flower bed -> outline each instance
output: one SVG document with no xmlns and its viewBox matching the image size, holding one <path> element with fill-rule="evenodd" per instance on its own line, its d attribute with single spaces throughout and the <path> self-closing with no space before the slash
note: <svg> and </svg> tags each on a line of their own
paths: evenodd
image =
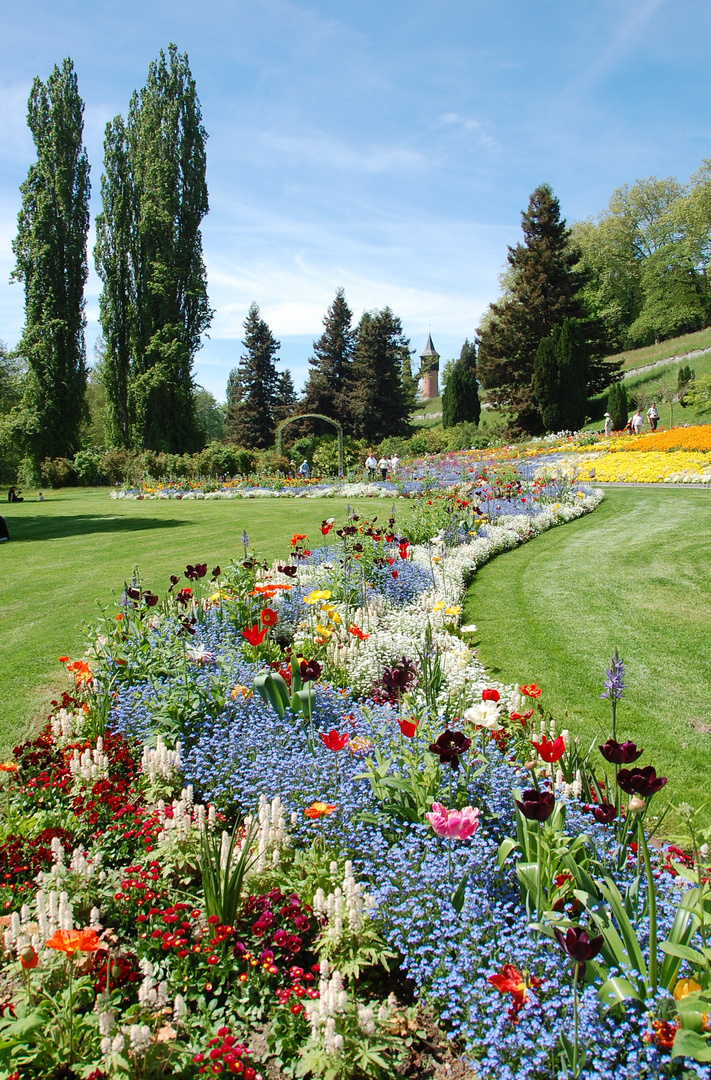
<svg viewBox="0 0 711 1080">
<path fill-rule="evenodd" d="M 708 1076 L 706 931 L 708 888 L 690 810 L 691 857 L 674 848 L 651 854 L 644 824 L 664 779 L 634 764 L 642 751 L 618 738 L 624 667 L 614 659 L 603 691 L 612 702 L 612 737 L 592 759 L 544 713 L 539 688 L 492 684 L 467 643 L 476 628 L 459 626 L 463 593 L 470 575 L 487 559 L 595 508 L 600 493 L 492 486 L 491 512 L 484 518 L 469 491 L 413 503 L 409 521 L 323 521 L 322 533 L 338 532 L 337 546 L 307 553 L 306 536 L 292 536 L 290 556 L 268 568 L 249 556 L 226 570 L 197 563 L 174 575 L 164 598 L 135 581 L 103 620 L 84 659 L 65 664 L 72 684 L 46 730 L 4 765 L 6 838 L 0 849 L 6 954 L 0 1069 L 12 1077 L 208 1075 L 350 1077 L 429 1076 L 447 1052 L 427 1016 L 431 1008 L 478 1078 Z"/>
</svg>

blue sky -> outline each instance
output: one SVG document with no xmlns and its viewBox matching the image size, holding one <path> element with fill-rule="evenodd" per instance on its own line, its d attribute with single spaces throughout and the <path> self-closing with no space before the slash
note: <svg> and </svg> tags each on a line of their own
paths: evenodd
<svg viewBox="0 0 711 1080">
<path fill-rule="evenodd" d="M 196 380 L 222 400 L 229 370 L 239 362 L 243 319 L 253 299 L 282 345 L 281 356 L 300 386 L 307 374 L 311 343 L 337 287 L 342 285 L 357 319 L 363 310 L 391 305 L 415 348 L 423 349 L 429 328 L 443 359 L 457 354 L 465 336 L 471 339 L 484 308 L 496 296 L 507 245 L 519 239 L 520 212 L 537 183 L 551 182 L 569 222 L 601 212 L 615 186 L 654 174 L 687 178 L 711 152 L 710 67 L 711 7 L 706 0 L 365 0 L 305 3 L 292 0 L 151 0 L 120 2 L 28 0 L 5 2 L 0 13 L 0 338 L 15 345 L 24 321 L 22 286 L 8 284 L 21 183 L 34 154 L 26 123 L 26 102 L 33 76 L 47 77 L 54 64 L 71 55 L 86 105 L 85 138 L 92 166 L 93 210 L 98 208 L 104 123 L 118 113 L 126 114 L 130 93 L 144 83 L 149 62 L 172 40 L 189 55 L 208 133 L 208 176 L 211 210 L 202 227 L 211 301 L 216 313 L 209 337 L 196 359 Z M 92 268 L 87 297 L 89 360 L 97 334 L 99 282 Z"/>
</svg>

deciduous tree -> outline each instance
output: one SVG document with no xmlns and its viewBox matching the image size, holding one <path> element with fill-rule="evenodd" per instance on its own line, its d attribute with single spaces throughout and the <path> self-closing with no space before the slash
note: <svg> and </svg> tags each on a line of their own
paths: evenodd
<svg viewBox="0 0 711 1080">
<path fill-rule="evenodd" d="M 17 259 L 12 278 L 25 284 L 25 323 L 19 351 L 29 368 L 24 390 L 22 426 L 27 449 L 36 466 L 45 458 L 70 457 L 79 449 L 81 428 L 86 412 L 85 307 L 84 290 L 88 272 L 86 246 L 89 221 L 89 163 L 83 143 L 83 106 L 72 61 L 68 58 L 52 72 L 46 83 L 35 78 L 28 103 L 28 122 L 38 155 L 21 187 L 22 205 L 18 218 L 18 231 L 12 247 Z"/>
</svg>

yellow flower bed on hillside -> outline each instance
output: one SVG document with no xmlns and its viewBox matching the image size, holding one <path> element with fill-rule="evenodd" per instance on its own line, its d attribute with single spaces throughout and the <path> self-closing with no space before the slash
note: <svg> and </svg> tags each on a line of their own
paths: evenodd
<svg viewBox="0 0 711 1080">
<path fill-rule="evenodd" d="M 578 479 L 605 482 L 637 482 L 644 483 L 667 482 L 688 483 L 711 482 L 711 453 L 697 453 L 683 450 L 662 452 L 658 451 L 632 451 L 622 454 L 612 453 L 597 454 L 593 460 L 584 463 Z"/>
<path fill-rule="evenodd" d="M 659 431 L 636 436 L 626 434 L 618 434 L 607 439 L 601 438 L 601 443 L 592 448 L 599 451 L 603 450 L 608 453 L 623 452 L 630 453 L 676 451 L 691 451 L 704 452 L 711 451 L 711 424 L 706 424 Z M 581 446 L 576 449 L 580 452 L 590 451 L 591 446 Z"/>
</svg>

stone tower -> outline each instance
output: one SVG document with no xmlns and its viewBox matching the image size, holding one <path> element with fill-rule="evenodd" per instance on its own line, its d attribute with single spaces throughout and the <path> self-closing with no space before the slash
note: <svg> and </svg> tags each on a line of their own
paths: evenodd
<svg viewBox="0 0 711 1080">
<path fill-rule="evenodd" d="M 438 382 L 439 361 L 440 357 L 433 344 L 430 333 L 428 337 L 424 351 L 420 356 L 421 363 L 420 372 L 420 400 L 427 400 L 439 397 Z"/>
</svg>

